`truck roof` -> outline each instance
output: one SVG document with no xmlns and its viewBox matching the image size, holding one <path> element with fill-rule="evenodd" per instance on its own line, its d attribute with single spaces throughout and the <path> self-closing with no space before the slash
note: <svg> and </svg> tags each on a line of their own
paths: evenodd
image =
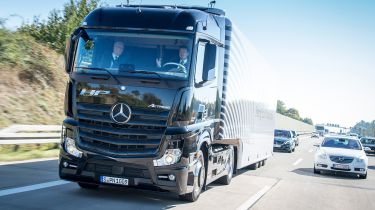
<svg viewBox="0 0 375 210">
<path fill-rule="evenodd" d="M 220 26 L 225 24 L 219 24 L 220 21 L 225 21 L 222 15 L 224 15 L 224 11 L 215 8 L 193 7 L 184 6 L 180 7 L 160 5 L 144 5 L 140 6 L 130 5 L 132 6 L 110 7 L 101 7 L 91 12 L 84 20 L 82 24 L 83 27 L 122 28 L 129 28 L 149 30 L 151 29 L 160 30 L 175 30 L 189 32 L 194 32 L 198 31 L 207 32 L 206 30 L 209 30 L 211 34 L 217 34 L 217 31 L 220 31 Z M 205 24 L 196 24 L 200 22 Z"/>
</svg>

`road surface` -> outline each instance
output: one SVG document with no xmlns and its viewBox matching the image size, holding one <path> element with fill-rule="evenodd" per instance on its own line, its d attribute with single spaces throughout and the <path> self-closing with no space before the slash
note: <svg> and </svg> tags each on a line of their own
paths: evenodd
<svg viewBox="0 0 375 210">
<path fill-rule="evenodd" d="M 324 209 L 375 209 L 375 156 L 369 156 L 369 167 L 368 176 L 365 180 L 350 176 L 329 174 L 317 175 L 313 173 L 313 157 L 316 149 L 314 145 L 322 140 L 306 138 L 302 140 L 294 153 L 274 153 L 274 156 L 267 161 L 266 165 L 256 170 L 240 170 L 228 187 L 217 184 L 211 184 L 195 203 L 189 203 L 178 200 L 177 196 L 170 193 L 127 188 L 112 187 L 106 186 L 96 190 L 80 189 L 77 184 L 59 180 L 57 166 L 57 160 L 5 165 L 0 165 L 0 210 L 31 209 L 88 209 L 92 210 L 101 209 L 113 210 L 120 209 L 214 209 L 256 209 L 262 210 L 267 209 L 289 209 L 293 210 Z"/>
</svg>

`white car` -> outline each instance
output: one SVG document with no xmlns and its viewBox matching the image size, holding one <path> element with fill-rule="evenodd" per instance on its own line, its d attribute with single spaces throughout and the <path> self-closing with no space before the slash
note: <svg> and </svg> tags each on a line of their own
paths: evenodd
<svg viewBox="0 0 375 210">
<path fill-rule="evenodd" d="M 368 159 L 364 151 L 370 148 L 363 148 L 361 142 L 356 137 L 344 136 L 329 136 L 324 138 L 317 151 L 315 154 L 314 167 L 314 173 L 318 174 L 322 171 L 337 171 L 350 173 L 357 174 L 360 178 L 367 179 Z"/>
</svg>

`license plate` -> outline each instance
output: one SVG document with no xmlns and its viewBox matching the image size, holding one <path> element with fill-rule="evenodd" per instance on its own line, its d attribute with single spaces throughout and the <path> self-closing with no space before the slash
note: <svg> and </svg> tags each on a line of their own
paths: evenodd
<svg viewBox="0 0 375 210">
<path fill-rule="evenodd" d="M 122 178 L 112 177 L 104 176 L 100 176 L 100 182 L 102 183 L 106 183 L 120 185 L 128 185 L 128 179 Z"/>
<path fill-rule="evenodd" d="M 281 147 L 281 145 L 275 144 L 274 143 L 274 147 L 279 148 Z"/>
<path fill-rule="evenodd" d="M 342 169 L 348 170 L 349 169 L 349 165 L 338 164 L 334 164 L 333 167 L 333 168 Z"/>
</svg>

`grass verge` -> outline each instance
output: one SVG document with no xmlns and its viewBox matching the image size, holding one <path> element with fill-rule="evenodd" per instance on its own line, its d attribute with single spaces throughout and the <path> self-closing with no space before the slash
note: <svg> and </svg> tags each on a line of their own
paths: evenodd
<svg viewBox="0 0 375 210">
<path fill-rule="evenodd" d="M 59 151 L 59 147 L 57 143 L 51 143 L 49 144 L 34 144 L 12 145 L 0 145 L 0 162 L 18 161 L 25 160 L 40 158 L 47 158 L 58 157 Z"/>
</svg>

